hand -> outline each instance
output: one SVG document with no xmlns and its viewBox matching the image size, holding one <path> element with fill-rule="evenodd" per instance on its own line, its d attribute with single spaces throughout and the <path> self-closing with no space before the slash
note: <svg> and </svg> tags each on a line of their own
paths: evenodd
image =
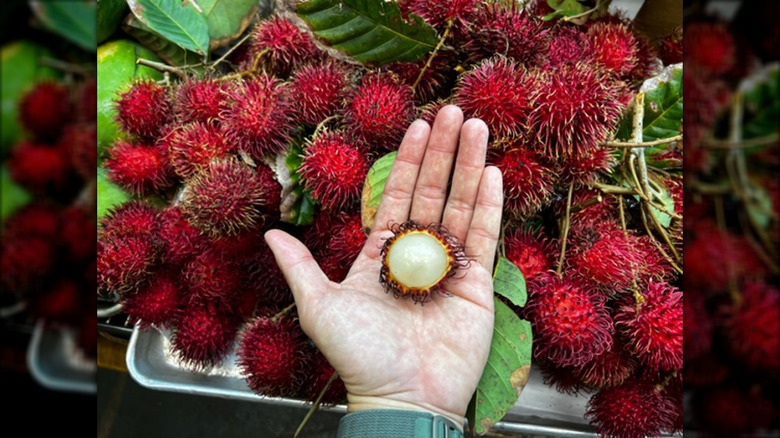
<svg viewBox="0 0 780 438">
<path fill-rule="evenodd" d="M 305 246 L 293 237 L 279 230 L 267 231 L 266 239 L 293 292 L 302 328 L 324 354 L 344 382 L 348 392 L 348 410 L 385 409 L 419 410 L 447 416 L 458 424 L 463 424 L 465 412 L 486 364 L 492 337 L 494 315 L 491 272 L 501 223 L 503 195 L 501 172 L 495 167 L 485 167 L 488 131 L 484 122 L 474 118 L 463 123 L 463 114 L 457 106 L 446 106 L 440 110 L 432 128 L 424 121 L 415 121 L 407 131 L 386 184 L 373 229 L 345 280 L 339 284 L 329 281 Z M 443 289 L 452 296 L 434 294 L 431 301 L 421 305 L 410 299 L 396 299 L 380 285 L 381 248 L 385 239 L 392 235 L 387 225 L 403 222 L 411 218 L 425 224 L 440 222 L 465 244 L 466 254 L 474 258 L 467 269 L 446 281 Z M 449 195 L 447 190 L 453 164 L 455 168 Z"/>
</svg>

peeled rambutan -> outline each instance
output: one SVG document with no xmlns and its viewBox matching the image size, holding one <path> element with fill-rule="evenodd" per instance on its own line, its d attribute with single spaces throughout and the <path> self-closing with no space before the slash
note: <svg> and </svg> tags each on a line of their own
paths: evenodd
<svg viewBox="0 0 780 438">
<path fill-rule="evenodd" d="M 159 246 L 155 240 L 143 235 L 128 235 L 126 236 L 102 236 L 97 245 L 97 270 L 98 290 L 99 294 L 117 294 L 121 295 L 134 292 L 148 277 L 159 261 L 160 251 Z"/>
<path fill-rule="evenodd" d="M 526 121 L 534 105 L 535 95 L 540 91 L 537 76 L 506 57 L 496 57 L 485 60 L 461 76 L 454 92 L 454 103 L 460 107 L 467 118 L 480 118 L 486 123 L 493 137 L 498 138 L 516 135 L 524 131 Z"/>
<path fill-rule="evenodd" d="M 321 56 L 321 52 L 316 46 L 308 33 L 301 30 L 291 21 L 278 15 L 274 15 L 259 23 L 253 31 L 250 48 L 251 58 L 249 62 L 254 62 L 254 58 L 259 55 L 261 64 L 279 77 L 286 78 L 295 67 L 316 59 Z"/>
<path fill-rule="evenodd" d="M 683 363 L 683 314 L 682 291 L 666 283 L 651 281 L 641 293 L 643 298 L 639 303 L 634 296 L 626 296 L 617 303 L 613 317 L 616 328 L 627 337 L 626 348 L 635 355 L 640 363 L 652 371 L 667 372 L 681 371 Z"/>
<path fill-rule="evenodd" d="M 601 66 L 616 76 L 623 76 L 630 72 L 638 63 L 638 44 L 632 31 L 624 23 L 608 22 L 596 22 L 588 27 L 586 34 L 590 42 L 591 56 L 595 63 Z"/>
<path fill-rule="evenodd" d="M 543 358 L 561 366 L 581 366 L 611 348 L 612 342 L 613 325 L 603 299 L 597 296 L 571 278 L 561 278 L 554 274 L 549 274 L 535 282 L 537 286 L 528 299 L 524 312 L 534 328 L 535 356 Z"/>
<path fill-rule="evenodd" d="M 346 134 L 339 132 L 326 131 L 309 141 L 305 147 L 301 166 L 298 171 L 301 177 L 304 187 L 311 192 L 312 197 L 327 210 L 336 210 L 355 203 L 359 200 L 363 185 L 369 166 L 369 158 Z"/>
<path fill-rule="evenodd" d="M 245 152 L 256 159 L 280 152 L 286 147 L 292 127 L 292 109 L 287 94 L 287 85 L 283 84 L 274 77 L 267 74 L 260 74 L 249 79 L 232 83 L 226 92 L 228 101 L 227 106 L 220 113 L 220 118 L 228 144 L 234 144 L 237 149 Z"/>
<path fill-rule="evenodd" d="M 503 242 L 505 249 L 505 256 L 519 268 L 527 282 L 531 282 L 542 274 L 550 271 L 555 267 L 554 263 L 556 259 L 557 248 L 553 241 L 542 235 L 542 232 L 534 233 L 529 227 L 519 227 L 505 234 Z"/>
<path fill-rule="evenodd" d="M 503 176 L 504 198 L 504 207 L 509 216 L 524 219 L 533 215 L 548 203 L 552 196 L 557 179 L 557 175 L 538 153 L 521 145 L 507 150 L 500 150 L 490 149 L 487 161 L 501 170 Z"/>
<path fill-rule="evenodd" d="M 231 258 L 220 252 L 212 249 L 203 251 L 188 260 L 182 267 L 182 276 L 187 286 L 185 299 L 189 302 L 202 302 L 206 301 L 223 305 L 229 304 L 238 292 L 242 274 L 237 264 L 232 262 Z"/>
<path fill-rule="evenodd" d="M 725 23 L 718 22 L 696 21 L 685 26 L 683 45 L 686 67 L 699 74 L 709 76 L 716 76 L 724 73 L 733 67 L 736 61 L 736 45 L 734 37 Z"/>
<path fill-rule="evenodd" d="M 144 141 L 152 141 L 161 133 L 164 126 L 171 120 L 173 115 L 172 106 L 168 91 L 165 87 L 152 80 L 138 79 L 133 81 L 126 91 L 119 93 L 115 103 L 117 112 L 115 117 L 121 129 L 130 134 L 138 137 Z"/>
<path fill-rule="evenodd" d="M 414 302 L 423 304 L 430 301 L 432 293 L 441 293 L 446 295 L 445 284 L 447 280 L 457 274 L 459 270 L 467 266 L 469 259 L 465 252 L 463 244 L 442 225 L 433 223 L 426 226 L 411 220 L 403 223 L 390 225 L 393 235 L 386 240 L 381 250 L 382 266 L 380 272 L 380 282 L 387 293 L 392 293 L 395 298 L 411 298 Z"/>
<path fill-rule="evenodd" d="M 327 118 L 335 114 L 342 108 L 343 102 L 347 95 L 347 88 L 351 83 L 350 79 L 351 73 L 347 67 L 337 62 L 325 62 L 306 65 L 299 68 L 294 72 L 290 80 L 290 100 L 298 120 L 303 123 L 311 126 L 315 126 Z"/>
<path fill-rule="evenodd" d="M 12 148 L 7 164 L 12 180 L 35 195 L 40 196 L 50 196 L 57 197 L 64 193 L 68 193 L 78 179 L 72 166 L 67 152 L 61 148 L 23 141 Z"/>
<path fill-rule="evenodd" d="M 172 272 L 163 270 L 153 274 L 149 281 L 134 293 L 122 296 L 121 300 L 123 313 L 128 314 L 130 323 L 144 329 L 153 327 L 160 328 L 173 328 L 181 315 L 183 307 L 182 294 L 178 280 Z"/>
<path fill-rule="evenodd" d="M 189 78 L 178 84 L 174 93 L 173 112 L 179 124 L 186 124 L 194 122 L 211 123 L 219 119 L 220 112 L 226 107 L 225 94 L 229 82 L 216 80 L 212 78 Z"/>
<path fill-rule="evenodd" d="M 571 155 L 578 152 L 595 148 L 606 140 L 623 111 L 623 105 L 618 98 L 619 93 L 616 85 L 594 66 L 580 62 L 575 64 L 562 65 L 557 70 L 543 70 L 538 80 L 542 83 L 535 88 L 538 92 L 533 102 L 533 108 L 529 109 L 527 124 L 531 134 L 538 139 L 540 150 L 553 157 Z M 496 95 L 505 98 L 506 93 Z"/>
<path fill-rule="evenodd" d="M 659 436 L 674 429 L 677 410 L 673 403 L 670 399 L 663 396 L 653 383 L 636 379 L 630 379 L 620 385 L 602 388 L 588 401 L 585 416 L 602 436 L 618 436 L 628 438 L 643 438 L 647 436 Z"/>
<path fill-rule="evenodd" d="M 260 209 L 266 202 L 268 196 L 265 191 L 267 189 L 251 167 L 235 159 L 212 161 L 207 168 L 197 174 L 187 182 L 187 186 L 181 198 L 180 208 L 190 222 L 204 233 L 213 237 L 235 235 L 244 230 L 263 225 L 265 219 Z"/>
<path fill-rule="evenodd" d="M 204 370 L 219 365 L 227 356 L 232 349 L 238 333 L 239 326 L 237 322 L 228 311 L 210 303 L 193 303 L 185 308 L 177 322 L 171 340 L 171 348 L 177 359 L 181 364 L 194 370 Z"/>
<path fill-rule="evenodd" d="M 723 320 L 719 332 L 725 336 L 727 348 L 731 356 L 751 370 L 768 372 L 775 375 L 780 371 L 780 291 L 774 286 L 763 281 L 747 281 L 740 290 L 741 301 L 730 305 L 721 310 Z"/>
<path fill-rule="evenodd" d="M 163 260 L 172 263 L 179 263 L 199 253 L 203 246 L 205 238 L 198 229 L 189 222 L 179 206 L 168 206 L 159 213 L 158 228 L 157 233 L 163 248 Z"/>
<path fill-rule="evenodd" d="M 580 61 L 590 53 L 590 41 L 587 36 L 579 26 L 573 26 L 561 25 L 553 29 L 547 48 L 547 53 L 545 61 L 550 67 L 556 67 L 565 64 L 572 64 Z"/>
<path fill-rule="evenodd" d="M 595 357 L 590 361 L 579 367 L 573 368 L 573 373 L 580 378 L 583 383 L 594 388 L 599 388 L 619 385 L 632 376 L 637 368 L 637 363 L 635 359 L 624 350 L 624 346 L 619 337 L 613 336 L 613 346 L 608 350 Z"/>
<path fill-rule="evenodd" d="M 524 12 L 523 8 L 514 3 L 509 6 L 501 3 L 492 3 L 480 8 L 474 20 L 474 24 L 470 29 L 463 48 L 468 54 L 472 61 L 476 61 L 488 58 L 498 54 L 508 57 L 527 68 L 534 66 L 542 62 L 549 40 L 549 31 L 543 22 L 538 18 Z"/>
<path fill-rule="evenodd" d="M 306 373 L 311 369 L 304 349 L 309 348 L 307 338 L 294 319 L 286 318 L 275 320 L 271 318 L 260 317 L 252 320 L 242 332 L 237 353 L 237 363 L 246 382 L 251 390 L 260 395 L 272 397 L 297 395 L 301 387 L 306 381 Z"/>
<path fill-rule="evenodd" d="M 212 123 L 193 122 L 176 128 L 171 133 L 162 143 L 166 147 L 172 168 L 179 177 L 183 179 L 191 178 L 194 174 L 207 167 L 212 160 L 226 157 L 235 151 L 235 145 L 228 141 L 220 127 Z"/>
<path fill-rule="evenodd" d="M 161 192 L 174 184 L 173 170 L 169 162 L 167 150 L 159 145 L 134 144 L 123 140 L 117 140 L 108 151 L 108 156 L 103 163 L 109 179 L 134 194 L 142 196 Z"/>
<path fill-rule="evenodd" d="M 314 350 L 309 377 L 309 384 L 305 387 L 306 391 L 306 396 L 309 401 L 315 401 L 334 375 L 335 371 L 326 358 L 318 349 Z M 347 402 L 347 390 L 343 381 L 339 376 L 335 376 L 328 389 L 322 396 L 320 403 L 324 405 L 332 405 Z"/>
<path fill-rule="evenodd" d="M 388 151 L 397 149 L 405 132 L 415 115 L 412 88 L 408 85 L 401 83 L 395 75 L 387 71 L 379 71 L 366 74 L 362 79 L 359 86 L 354 89 L 349 97 L 345 110 L 344 123 L 355 136 L 368 146 L 370 150 Z"/>
<path fill-rule="evenodd" d="M 96 124 L 94 122 L 69 125 L 64 128 L 61 136 L 58 142 L 63 150 L 68 151 L 72 166 L 81 177 L 86 181 L 90 181 L 96 177 L 96 171 L 98 163 L 97 150 L 97 131 Z"/>
<path fill-rule="evenodd" d="M 56 139 L 71 116 L 70 93 L 68 88 L 63 84 L 52 81 L 43 81 L 38 83 L 21 97 L 18 116 L 22 127 L 38 141 L 50 142 Z"/>
</svg>

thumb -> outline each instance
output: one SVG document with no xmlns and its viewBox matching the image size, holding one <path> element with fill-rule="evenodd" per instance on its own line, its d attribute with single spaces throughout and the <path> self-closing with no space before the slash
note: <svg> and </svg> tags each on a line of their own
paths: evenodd
<svg viewBox="0 0 780 438">
<path fill-rule="evenodd" d="M 276 261 L 292 291 L 299 313 L 303 313 L 306 306 L 319 298 L 324 292 L 328 285 L 329 281 L 306 246 L 294 237 L 281 230 L 269 230 L 265 235 L 265 239 L 273 253 Z"/>
</svg>

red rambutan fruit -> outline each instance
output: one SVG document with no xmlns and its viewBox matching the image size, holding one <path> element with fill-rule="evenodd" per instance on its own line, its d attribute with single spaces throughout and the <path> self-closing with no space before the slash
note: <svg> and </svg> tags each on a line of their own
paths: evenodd
<svg viewBox="0 0 780 438">
<path fill-rule="evenodd" d="M 101 218 L 99 223 L 100 227 L 99 232 L 101 236 L 108 236 L 121 238 L 125 236 L 150 236 L 155 229 L 159 219 L 159 212 L 157 208 L 148 202 L 141 200 L 131 200 L 112 208 Z"/>
<path fill-rule="evenodd" d="M 59 219 L 60 207 L 51 202 L 38 199 L 23 206 L 5 219 L 2 228 L 2 235 L 3 239 L 7 238 L 26 237 L 42 237 L 54 240 L 59 233 L 60 225 Z"/>
<path fill-rule="evenodd" d="M 403 2 L 401 9 L 404 14 L 412 13 L 422 18 L 429 24 L 438 30 L 440 33 L 444 31 L 450 21 L 452 21 L 453 28 L 462 30 L 470 25 L 472 19 L 474 14 L 478 8 L 478 2 L 475 0 L 456 0 L 450 1 L 428 0 L 412 0 Z"/>
<path fill-rule="evenodd" d="M 227 356 L 234 346 L 239 327 L 237 322 L 228 311 L 212 304 L 195 303 L 186 307 L 177 322 L 171 340 L 171 347 L 177 359 L 181 364 L 194 370 L 203 370 L 219 365 Z"/>
<path fill-rule="evenodd" d="M 268 74 L 260 74 L 249 79 L 233 83 L 226 93 L 228 100 L 227 107 L 220 112 L 220 117 L 228 144 L 234 144 L 238 150 L 244 151 L 254 158 L 260 159 L 266 156 L 280 152 L 285 148 L 289 140 L 292 123 L 291 119 L 292 111 L 291 104 L 288 99 L 287 86 Z"/>
<path fill-rule="evenodd" d="M 260 302 L 263 304 L 280 305 L 291 304 L 293 297 L 288 284 L 282 272 L 277 263 L 273 253 L 262 238 L 258 243 L 252 256 L 248 258 L 244 261 L 243 269 L 245 273 L 246 285 L 243 289 L 247 290 L 252 289 L 256 291 Z"/>
<path fill-rule="evenodd" d="M 731 356 L 751 370 L 768 372 L 773 375 L 777 376 L 780 369 L 780 291 L 775 287 L 763 281 L 748 281 L 742 286 L 740 293 L 741 301 L 724 308 L 720 330 L 726 338 L 726 344 Z"/>
<path fill-rule="evenodd" d="M 30 313 L 37 318 L 44 319 L 51 322 L 55 321 L 67 323 L 68 321 L 73 322 L 74 318 L 79 317 L 82 312 L 81 285 L 77 282 L 67 278 L 58 278 L 50 285 L 43 290 L 33 294 L 30 300 L 29 309 Z"/>
<path fill-rule="evenodd" d="M 90 77 L 77 85 L 73 97 L 74 104 L 76 115 L 76 119 L 81 122 L 90 124 L 95 122 L 97 115 L 97 81 L 95 77 Z"/>
<path fill-rule="evenodd" d="M 314 350 L 308 384 L 305 388 L 307 393 L 305 395 L 309 401 L 315 401 L 333 376 L 335 371 L 326 358 L 318 349 Z M 336 376 L 323 396 L 320 402 L 325 405 L 333 405 L 347 402 L 347 390 L 343 381 L 340 377 Z"/>
<path fill-rule="evenodd" d="M 23 141 L 12 148 L 7 164 L 12 180 L 32 193 L 37 196 L 48 196 L 57 197 L 73 188 L 74 184 L 78 179 L 72 166 L 67 152 L 61 148 Z"/>
<path fill-rule="evenodd" d="M 571 26 L 561 25 L 553 30 L 548 44 L 545 62 L 551 67 L 556 67 L 565 64 L 573 64 L 586 58 L 591 51 L 589 39 L 579 26 Z"/>
<path fill-rule="evenodd" d="M 528 114 L 528 125 L 531 135 L 535 135 L 543 152 L 553 157 L 572 155 L 576 152 L 593 149 L 605 141 L 622 114 L 623 105 L 616 96 L 620 94 L 615 85 L 602 73 L 591 65 L 580 63 L 564 65 L 555 70 L 544 70 L 540 76 L 541 84 L 536 87 L 538 91 L 532 108 Z"/>
<path fill-rule="evenodd" d="M 260 56 L 260 62 L 278 77 L 286 78 L 295 67 L 316 59 L 320 57 L 322 52 L 317 48 L 309 34 L 298 28 L 292 21 L 280 16 L 274 15 L 259 23 L 253 31 L 250 46 L 251 62 L 255 62 L 255 57 Z"/>
<path fill-rule="evenodd" d="M 571 229 L 574 233 L 581 229 L 587 229 L 595 226 L 616 228 L 620 227 L 618 214 L 619 208 L 617 199 L 614 196 L 605 194 L 596 189 L 582 187 L 577 189 L 573 192 L 570 215 Z M 565 215 L 566 211 L 566 202 L 559 202 L 555 204 L 556 214 L 560 216 Z"/>
<path fill-rule="evenodd" d="M 594 62 L 618 77 L 623 76 L 630 72 L 638 64 L 638 44 L 632 31 L 625 24 L 607 21 L 595 23 L 588 27 L 586 34 L 590 42 L 591 55 Z"/>
<path fill-rule="evenodd" d="M 301 165 L 298 171 L 300 175 L 305 188 L 311 192 L 311 196 L 327 210 L 336 210 L 355 203 L 359 200 L 363 185 L 369 166 L 369 159 L 365 153 L 343 133 L 326 131 L 309 141 L 305 147 Z"/>
<path fill-rule="evenodd" d="M 527 282 L 531 282 L 542 274 L 550 271 L 554 269 L 556 257 L 556 250 L 554 242 L 542 235 L 541 231 L 536 234 L 528 227 L 521 227 L 509 232 L 505 234 L 504 239 L 505 254 L 507 258 L 519 268 Z"/>
<path fill-rule="evenodd" d="M 658 57 L 662 61 L 664 65 L 670 65 L 684 62 L 683 61 L 683 30 L 682 26 L 678 26 L 673 32 L 656 43 L 656 49 L 658 53 Z"/>
<path fill-rule="evenodd" d="M 417 84 L 414 88 L 414 96 L 417 102 L 422 103 L 428 102 L 438 97 L 447 92 L 446 86 L 454 74 L 453 63 L 455 58 L 448 52 L 444 52 L 433 58 L 428 66 L 428 59 L 415 62 L 398 62 L 387 65 L 387 68 L 398 76 L 400 82 L 411 86 Z M 421 72 L 422 76 L 417 82 Z"/>
<path fill-rule="evenodd" d="M 489 58 L 497 54 L 505 56 L 512 59 L 521 65 L 529 68 L 542 62 L 543 55 L 546 51 L 550 35 L 546 25 L 539 19 L 525 12 L 515 2 L 509 6 L 499 3 L 486 4 L 478 11 L 463 48 L 473 61 Z"/>
<path fill-rule="evenodd" d="M 183 179 L 189 179 L 196 173 L 207 167 L 212 160 L 225 157 L 235 151 L 235 145 L 228 141 L 220 127 L 212 123 L 193 122 L 174 129 L 171 133 L 162 143 L 167 149 L 171 166 L 177 175 Z"/>
<path fill-rule="evenodd" d="M 218 120 L 221 112 L 226 106 L 225 92 L 227 91 L 228 82 L 215 80 L 211 78 L 190 78 L 178 84 L 175 90 L 173 106 L 173 113 L 180 124 L 186 124 L 194 122 L 211 123 Z"/>
<path fill-rule="evenodd" d="M 591 389 L 581 381 L 580 377 L 574 373 L 576 367 L 570 366 L 561 366 L 554 363 L 543 358 L 539 358 L 535 363 L 538 367 L 543 379 L 545 385 L 554 388 L 558 392 L 572 396 L 574 396 L 586 393 Z"/>
<path fill-rule="evenodd" d="M 96 243 L 97 239 L 96 224 L 96 220 L 94 210 L 90 211 L 78 205 L 70 205 L 61 210 L 59 215 L 60 229 L 61 231 L 58 240 L 64 253 L 63 254 L 68 263 L 79 263 L 87 261 L 90 257 L 94 257 L 96 252 Z"/>
<path fill-rule="evenodd" d="M 585 150 L 574 150 L 571 156 L 559 157 L 555 162 L 554 170 L 560 176 L 559 184 L 564 185 L 574 184 L 578 186 L 590 187 L 597 181 L 601 175 L 609 173 L 617 163 L 617 159 L 611 150 L 601 147 Z"/>
<path fill-rule="evenodd" d="M 160 212 L 159 216 L 157 233 L 163 248 L 163 260 L 172 263 L 180 263 L 200 252 L 203 246 L 205 238 L 198 229 L 189 222 L 179 206 L 168 206 Z"/>
<path fill-rule="evenodd" d="M 325 62 L 306 65 L 296 70 L 290 80 L 290 100 L 297 118 L 300 122 L 311 126 L 315 126 L 330 116 L 334 115 L 340 110 L 347 95 L 347 88 L 351 83 L 350 79 L 351 73 L 349 69 L 342 64 L 334 62 Z"/>
<path fill-rule="evenodd" d="M 643 438 L 647 436 L 659 436 L 673 429 L 676 419 L 677 410 L 672 401 L 662 395 L 653 383 L 635 379 L 630 379 L 620 385 L 602 388 L 588 401 L 585 416 L 602 436 L 618 436 L 626 438 Z"/>
<path fill-rule="evenodd" d="M 52 81 L 43 81 L 34 85 L 34 87 L 23 95 L 19 103 L 19 111 L 18 116 L 22 127 L 38 141 L 51 142 L 59 136 L 61 130 L 68 121 L 71 115 L 70 94 L 69 89 L 63 84 Z"/>
<path fill-rule="evenodd" d="M 327 251 L 333 254 L 334 262 L 346 266 L 351 266 L 364 247 L 367 239 L 367 234 L 363 227 L 361 216 L 359 213 L 340 212 L 335 220 L 334 226 L 330 232 L 330 237 L 327 246 Z"/>
<path fill-rule="evenodd" d="M 237 363 L 246 382 L 251 390 L 260 395 L 272 397 L 297 395 L 301 387 L 306 381 L 306 373 L 310 368 L 308 358 L 304 349 L 309 348 L 307 339 L 296 320 L 287 318 L 276 321 L 272 318 L 261 318 L 252 320 L 241 334 L 237 355 Z"/>
<path fill-rule="evenodd" d="M 171 120 L 173 115 L 172 106 L 168 91 L 165 87 L 152 80 L 137 79 L 133 81 L 127 90 L 119 93 L 115 103 L 116 107 L 116 120 L 122 130 L 145 141 L 153 141 L 161 133 L 164 126 Z"/>
<path fill-rule="evenodd" d="M 93 180 L 96 176 L 96 170 L 98 165 L 97 148 L 97 131 L 96 124 L 93 122 L 69 125 L 65 127 L 59 140 L 59 144 L 62 149 L 67 151 L 70 156 L 71 165 L 80 176 L 86 181 Z"/>
<path fill-rule="evenodd" d="M 745 388 L 731 382 L 725 385 L 721 385 L 694 392 L 691 401 L 692 422 L 697 431 L 725 437 L 749 436 L 766 431 L 777 425 L 777 412 L 776 396 L 765 394 L 759 387 Z"/>
<path fill-rule="evenodd" d="M 699 389 L 721 385 L 731 376 L 732 365 L 724 360 L 721 355 L 712 351 L 707 351 L 691 359 L 685 358 L 683 372 L 685 385 L 686 389 Z M 685 334 L 684 338 L 687 340 L 690 335 Z M 686 331 L 688 330 L 686 325 Z"/>
<path fill-rule="evenodd" d="M 56 261 L 57 251 L 53 243 L 49 238 L 34 236 L 16 236 L 14 237 L 4 237 L 0 243 L 0 278 L 3 292 L 20 293 L 28 292 L 38 286 L 48 278 L 50 270 Z"/>
<path fill-rule="evenodd" d="M 613 318 L 616 328 L 627 337 L 626 348 L 635 355 L 640 363 L 652 371 L 667 372 L 681 371 L 683 363 L 683 313 L 682 292 L 666 283 L 651 281 L 642 293 L 643 299 L 638 302 L 634 296 L 626 296 L 617 303 Z"/>
<path fill-rule="evenodd" d="M 201 302 L 206 301 L 224 305 L 229 304 L 238 292 L 242 273 L 237 264 L 233 263 L 230 257 L 212 249 L 203 251 L 190 259 L 182 265 L 182 277 L 188 286 L 185 299 L 191 302 Z"/>
<path fill-rule="evenodd" d="M 590 361 L 580 367 L 575 367 L 572 372 L 581 379 L 582 382 L 590 387 L 599 388 L 619 385 L 632 376 L 637 368 L 637 361 L 624 350 L 624 346 L 619 337 L 613 335 L 613 344 L 610 349 L 595 357 Z"/>
<path fill-rule="evenodd" d="M 282 192 L 283 188 L 277 179 L 274 170 L 269 166 L 261 163 L 256 166 L 255 170 L 260 183 L 264 187 L 263 191 L 265 194 L 265 201 L 261 207 L 262 210 L 266 213 L 269 220 L 280 216 L 280 209 Z"/>
<path fill-rule="evenodd" d="M 505 150 L 499 150 L 491 149 L 488 154 L 488 163 L 499 168 L 503 174 L 504 197 L 504 207 L 509 216 L 519 218 L 527 218 L 535 214 L 550 201 L 557 178 L 556 174 L 550 167 L 535 151 L 520 146 Z"/>
<path fill-rule="evenodd" d="M 163 270 L 154 274 L 137 292 L 122 296 L 121 300 L 123 313 L 129 316 L 131 324 L 146 329 L 154 327 L 159 328 L 174 328 L 183 310 L 182 294 L 178 279 L 171 273 Z"/>
<path fill-rule="evenodd" d="M 702 75 L 715 76 L 723 74 L 734 66 L 736 59 L 736 44 L 733 35 L 724 23 L 716 22 L 698 21 L 686 24 L 683 42 L 685 63 L 692 71 Z"/>
<path fill-rule="evenodd" d="M 460 107 L 467 118 L 480 118 L 486 123 L 492 135 L 496 138 L 516 135 L 524 130 L 526 120 L 531 112 L 536 95 L 539 91 L 539 83 L 536 75 L 528 71 L 513 61 L 503 57 L 497 57 L 485 60 L 461 76 L 455 90 L 454 103 Z"/>
<path fill-rule="evenodd" d="M 251 167 L 235 159 L 212 161 L 208 167 L 189 180 L 181 198 L 180 208 L 190 222 L 204 233 L 213 237 L 236 235 L 241 231 L 264 225 L 265 218 L 260 209 L 266 202 L 268 195 L 262 181 Z"/>
<path fill-rule="evenodd" d="M 344 123 L 352 133 L 372 150 L 388 151 L 397 149 L 405 132 L 415 115 L 415 111 L 412 88 L 408 85 L 400 83 L 398 77 L 387 71 L 379 71 L 366 74 L 362 79 L 359 86 L 352 90 L 347 100 Z"/>
<path fill-rule="evenodd" d="M 731 280 L 736 279 L 761 278 L 767 271 L 767 267 L 747 240 L 742 236 L 736 235 L 728 231 L 719 229 L 714 223 L 704 223 L 697 224 L 690 237 L 686 234 L 684 253 L 685 274 L 683 278 L 685 289 L 692 288 L 698 290 L 703 293 L 714 294 L 725 291 Z"/>
<path fill-rule="evenodd" d="M 98 242 L 97 249 L 97 270 L 98 290 L 99 294 L 117 294 L 122 295 L 135 292 L 138 288 L 148 277 L 159 261 L 160 250 L 155 240 L 143 235 L 109 236 L 104 235 Z"/>
<path fill-rule="evenodd" d="M 708 311 L 706 306 L 705 297 L 697 291 L 690 290 L 683 294 L 683 307 L 684 327 L 686 332 L 683 341 L 684 363 L 687 365 L 690 361 L 711 351 L 713 338 L 713 325 L 712 318 Z"/>
<path fill-rule="evenodd" d="M 581 366 L 612 347 L 613 324 L 603 300 L 569 278 L 561 278 L 553 274 L 545 274 L 546 278 L 540 279 L 535 283 L 538 287 L 530 295 L 524 311 L 534 328 L 535 356 L 544 358 L 560 366 Z"/>
<path fill-rule="evenodd" d="M 155 193 L 160 193 L 174 184 L 174 173 L 169 161 L 167 150 L 159 145 L 134 144 L 123 140 L 117 140 L 108 151 L 108 156 L 102 164 L 107 172 L 107 176 L 114 182 L 130 192 L 139 196 L 144 196 Z"/>
</svg>

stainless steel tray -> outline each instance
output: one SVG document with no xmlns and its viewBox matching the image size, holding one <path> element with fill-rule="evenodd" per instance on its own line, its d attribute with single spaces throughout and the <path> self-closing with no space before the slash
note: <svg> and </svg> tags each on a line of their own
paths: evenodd
<svg viewBox="0 0 780 438">
<path fill-rule="evenodd" d="M 207 371 L 195 372 L 178 364 L 171 350 L 169 331 L 141 330 L 135 327 L 129 341 L 126 359 L 129 375 L 142 386 L 157 390 L 195 395 L 211 396 L 255 402 L 263 402 L 307 409 L 311 406 L 309 402 L 288 398 L 259 396 L 250 390 L 235 364 L 235 347 L 222 365 Z M 540 373 L 532 368 L 531 377 L 514 408 L 494 427 L 494 431 L 536 435 L 570 437 L 598 437 L 583 417 L 589 396 L 571 396 L 559 393 L 544 384 Z M 346 406 L 339 405 L 321 408 L 329 411 L 346 412 Z"/>
<path fill-rule="evenodd" d="M 44 387 L 54 390 L 69 392 L 88 393 L 97 393 L 96 372 L 97 368 L 94 359 L 85 358 L 78 346 L 75 331 L 66 327 L 55 329 L 47 328 L 44 321 L 38 321 L 33 331 L 27 352 L 27 365 L 33 378 Z"/>
</svg>

